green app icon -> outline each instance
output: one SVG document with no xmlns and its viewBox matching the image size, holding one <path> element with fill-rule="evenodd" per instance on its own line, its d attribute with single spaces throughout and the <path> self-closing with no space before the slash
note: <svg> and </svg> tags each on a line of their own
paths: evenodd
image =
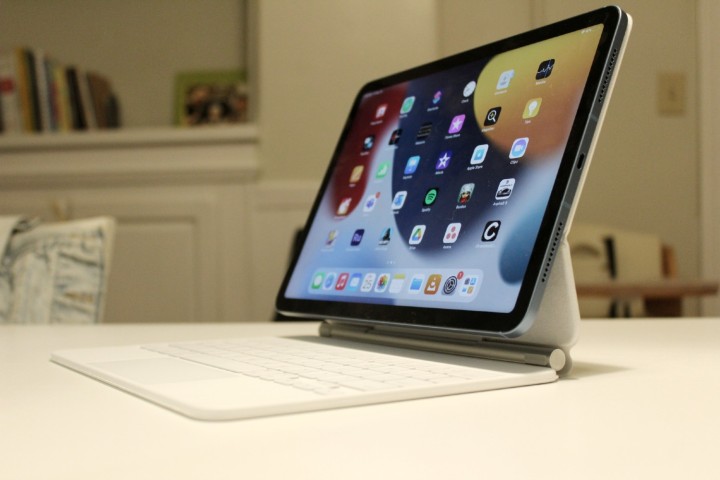
<svg viewBox="0 0 720 480">
<path fill-rule="evenodd" d="M 434 187 L 435 188 L 430 188 L 426 193 L 424 200 L 424 205 L 426 206 L 430 206 L 435 203 L 436 200 L 439 192 L 439 189 Z"/>
<path fill-rule="evenodd" d="M 414 104 L 415 98 L 414 96 L 406 97 L 401 107 L 400 113 L 402 114 L 406 114 L 411 111 L 412 108 Z"/>
<path fill-rule="evenodd" d="M 313 278 L 313 280 L 311 286 L 312 289 L 319 289 L 322 285 L 324 281 L 326 275 L 322 272 L 318 272 Z"/>
<path fill-rule="evenodd" d="M 376 174 L 376 178 L 381 178 L 385 177 L 388 173 L 390 168 L 390 163 L 388 162 L 383 162 L 378 168 Z"/>
</svg>

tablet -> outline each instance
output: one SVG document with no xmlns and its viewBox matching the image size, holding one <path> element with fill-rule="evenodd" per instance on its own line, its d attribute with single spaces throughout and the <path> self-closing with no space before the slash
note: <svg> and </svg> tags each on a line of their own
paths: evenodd
<svg viewBox="0 0 720 480">
<path fill-rule="evenodd" d="M 529 328 L 539 305 L 558 245 L 566 235 L 585 175 L 629 25 L 629 17 L 617 7 L 607 7 L 367 83 L 357 94 L 309 217 L 299 248 L 280 289 L 276 306 L 283 314 L 351 321 L 453 329 L 510 337 L 520 335 Z"/>
</svg>

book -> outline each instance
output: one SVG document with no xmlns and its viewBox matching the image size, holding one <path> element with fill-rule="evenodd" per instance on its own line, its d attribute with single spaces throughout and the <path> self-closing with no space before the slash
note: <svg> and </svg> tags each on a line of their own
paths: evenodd
<svg viewBox="0 0 720 480">
<path fill-rule="evenodd" d="M 75 130 L 83 130 L 87 129 L 87 124 L 80 94 L 80 85 L 78 71 L 76 67 L 67 67 L 66 74 L 70 104 L 72 129 Z"/>
<path fill-rule="evenodd" d="M 18 78 L 16 62 L 16 53 L 11 50 L 0 50 L 0 104 L 2 131 L 5 133 L 21 133 L 23 129 L 21 117 L 21 107 L 19 94 Z"/>
<path fill-rule="evenodd" d="M 88 80 L 89 90 L 96 119 L 98 128 L 111 128 L 112 118 L 111 106 L 113 93 L 110 83 L 107 78 L 93 72 L 88 72 L 87 76 Z"/>
<path fill-rule="evenodd" d="M 17 48 L 15 51 L 16 69 L 18 84 L 17 82 L 20 104 L 20 108 L 22 127 L 22 132 L 33 132 L 33 127 L 32 108 L 31 87 L 29 79 L 28 67 L 24 48 Z"/>
<path fill-rule="evenodd" d="M 27 76 L 30 110 L 30 131 L 37 132 L 41 132 L 43 128 L 40 102 L 38 86 L 38 74 L 36 66 L 35 53 L 30 49 L 23 49 L 23 57 L 27 70 Z"/>
<path fill-rule="evenodd" d="M 79 96 L 80 103 L 80 107 L 83 111 L 87 128 L 91 130 L 96 129 L 98 126 L 96 116 L 90 91 L 88 76 L 85 72 L 78 69 L 77 72 L 80 97 Z"/>
</svg>

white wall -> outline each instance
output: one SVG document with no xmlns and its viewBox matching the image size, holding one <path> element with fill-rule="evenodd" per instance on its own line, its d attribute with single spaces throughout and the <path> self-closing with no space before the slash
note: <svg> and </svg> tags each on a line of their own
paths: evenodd
<svg viewBox="0 0 720 480">
<path fill-rule="evenodd" d="M 698 5 L 700 80 L 700 95 L 703 100 L 700 106 L 701 163 L 702 217 L 702 273 L 705 278 L 716 280 L 720 279 L 720 208 L 720 164 L 717 160 L 717 153 L 720 149 L 720 141 L 717 132 L 720 121 L 720 91 L 718 91 L 718 78 L 720 78 L 720 32 L 717 27 L 720 23 L 720 4 L 715 0 L 699 0 Z M 720 316 L 720 298 L 716 297 L 703 300 L 703 315 Z"/>
<path fill-rule="evenodd" d="M 166 126 L 172 124 L 173 90 L 175 75 L 183 71 L 239 68 L 244 64 L 243 35 L 243 0 L 118 0 L 0 0 L 0 47 L 27 46 L 44 49 L 60 62 L 94 70 L 110 78 L 120 99 L 124 126 Z"/>
<path fill-rule="evenodd" d="M 258 4 L 258 41 L 260 122 L 263 127 L 261 151 L 265 178 L 287 178 L 319 179 L 326 168 L 355 95 L 364 82 L 438 58 L 435 0 L 349 0 L 341 1 L 313 0 L 286 2 L 260 0 Z"/>
</svg>

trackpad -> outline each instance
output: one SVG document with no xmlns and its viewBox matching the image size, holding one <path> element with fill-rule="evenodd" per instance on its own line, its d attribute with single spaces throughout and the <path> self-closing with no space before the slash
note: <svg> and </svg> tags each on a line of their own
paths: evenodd
<svg viewBox="0 0 720 480">
<path fill-rule="evenodd" d="M 143 359 L 89 363 L 95 370 L 130 380 L 136 383 L 151 384 L 182 382 L 225 378 L 238 376 L 229 372 L 173 358 L 151 358 Z"/>
</svg>

